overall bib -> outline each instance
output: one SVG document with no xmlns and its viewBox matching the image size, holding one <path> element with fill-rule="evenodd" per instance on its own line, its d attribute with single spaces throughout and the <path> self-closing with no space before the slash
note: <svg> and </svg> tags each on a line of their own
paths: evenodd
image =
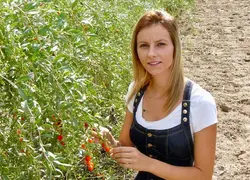
<svg viewBox="0 0 250 180">
<path fill-rule="evenodd" d="M 133 143 L 140 152 L 152 158 L 154 158 L 166 163 L 177 166 L 193 166 L 194 158 L 194 148 L 192 136 L 190 128 L 189 113 L 190 115 L 190 99 L 192 88 L 192 82 L 188 81 L 185 86 L 184 94 L 182 102 L 182 110 L 181 114 L 180 125 L 178 125 L 169 129 L 162 130 L 148 129 L 144 127 L 137 123 L 136 116 L 137 109 L 141 99 L 147 87 L 147 86 L 143 87 L 136 95 L 134 103 L 133 116 L 133 122 L 130 129 L 130 137 Z M 153 174 L 146 172 L 140 171 L 135 178 L 135 180 L 162 180 L 162 178 L 158 177 Z"/>
</svg>

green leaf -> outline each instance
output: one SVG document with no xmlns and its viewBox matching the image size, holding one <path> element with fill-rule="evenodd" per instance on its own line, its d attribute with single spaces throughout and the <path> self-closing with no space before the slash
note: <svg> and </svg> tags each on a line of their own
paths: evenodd
<svg viewBox="0 0 250 180">
<path fill-rule="evenodd" d="M 50 29 L 49 27 L 51 27 L 47 25 L 47 26 L 42 27 L 38 32 L 38 34 L 43 36 L 47 35 L 47 34 Z"/>
<path fill-rule="evenodd" d="M 46 153 L 48 156 L 53 158 L 54 160 L 56 157 L 56 155 L 49 151 L 46 152 Z"/>
<path fill-rule="evenodd" d="M 27 14 L 32 14 L 30 15 L 39 14 L 39 11 L 31 11 L 27 12 Z"/>
<path fill-rule="evenodd" d="M 24 100 L 28 100 L 28 96 L 26 94 L 22 89 L 18 87 L 18 92 L 19 94 Z"/>
<path fill-rule="evenodd" d="M 27 81 L 33 78 L 29 75 L 25 75 L 20 77 L 16 80 L 18 82 Z"/>
<path fill-rule="evenodd" d="M 78 0 L 75 0 L 72 4 L 72 9 L 74 9 L 78 3 Z"/>
<path fill-rule="evenodd" d="M 68 164 L 62 163 L 56 160 L 53 161 L 53 162 L 59 165 L 61 165 L 67 167 L 72 167 L 72 165 Z"/>
<path fill-rule="evenodd" d="M 16 90 L 18 87 L 18 86 L 11 81 L 0 74 L 0 78 L 1 77 L 11 84 Z"/>
</svg>

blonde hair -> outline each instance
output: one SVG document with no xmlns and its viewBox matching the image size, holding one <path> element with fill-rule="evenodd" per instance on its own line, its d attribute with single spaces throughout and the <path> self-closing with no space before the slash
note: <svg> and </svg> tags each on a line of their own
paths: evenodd
<svg viewBox="0 0 250 180">
<path fill-rule="evenodd" d="M 154 11 L 150 11 L 145 13 L 139 20 L 135 26 L 133 33 L 131 42 L 132 56 L 133 65 L 134 81 L 134 85 L 131 93 L 128 98 L 127 103 L 129 103 L 134 95 L 144 86 L 152 81 L 151 76 L 144 68 L 141 63 L 138 56 L 137 49 L 137 36 L 140 31 L 144 28 L 157 24 L 161 25 L 168 30 L 173 44 L 174 45 L 173 62 L 170 68 L 169 86 L 165 94 L 168 98 L 164 105 L 164 109 L 168 115 L 175 106 L 178 101 L 183 89 L 184 85 L 184 76 L 183 67 L 181 59 L 181 46 L 179 36 L 179 32 L 177 24 L 175 18 L 166 12 L 156 10 Z"/>
</svg>

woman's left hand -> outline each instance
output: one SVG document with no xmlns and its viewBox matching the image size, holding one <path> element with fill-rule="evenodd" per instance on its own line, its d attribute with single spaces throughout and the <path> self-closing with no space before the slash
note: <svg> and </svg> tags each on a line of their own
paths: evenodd
<svg viewBox="0 0 250 180">
<path fill-rule="evenodd" d="M 132 169 L 139 171 L 146 171 L 148 164 L 149 166 L 149 160 L 152 159 L 142 153 L 136 148 L 135 147 L 131 147 L 119 146 L 121 147 L 117 147 L 110 150 L 110 154 L 112 158 L 116 160 L 122 167 Z"/>
</svg>

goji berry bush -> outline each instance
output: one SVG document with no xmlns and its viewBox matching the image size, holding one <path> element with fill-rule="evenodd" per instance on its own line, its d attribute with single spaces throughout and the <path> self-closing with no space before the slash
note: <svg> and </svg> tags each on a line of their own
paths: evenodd
<svg viewBox="0 0 250 180">
<path fill-rule="evenodd" d="M 0 179 L 94 179 L 127 179 L 132 172 L 121 168 L 109 157 L 110 145 L 103 139 L 97 143 L 93 138 L 92 131 L 98 132 L 100 125 L 108 128 L 117 139 L 123 119 L 125 107 L 124 96 L 132 79 L 130 48 L 130 39 L 133 26 L 141 14 L 146 10 L 154 8 L 167 9 L 176 15 L 180 13 L 182 9 L 188 7 L 193 1 L 178 0 L 144 1 L 135 0 L 131 1 L 103 0 L 98 1 L 92 0 L 59 0 L 2 0 L 0 4 L 0 101 Z"/>
</svg>

